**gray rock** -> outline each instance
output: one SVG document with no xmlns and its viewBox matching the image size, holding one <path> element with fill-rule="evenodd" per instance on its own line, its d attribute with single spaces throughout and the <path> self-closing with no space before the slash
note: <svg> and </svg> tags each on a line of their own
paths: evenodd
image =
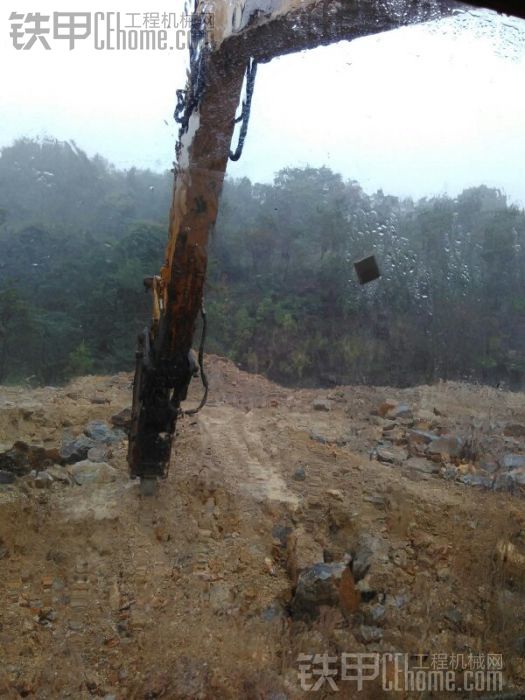
<svg viewBox="0 0 525 700">
<path fill-rule="evenodd" d="M 335 606 L 339 604 L 339 587 L 342 575 L 347 566 L 343 563 L 318 563 L 300 572 L 295 593 L 291 606 L 292 616 L 299 618 L 317 618 L 320 606 Z"/>
<path fill-rule="evenodd" d="M 87 459 L 93 462 L 106 462 L 110 455 L 107 447 L 103 445 L 97 445 L 94 447 L 90 448 L 87 454 Z"/>
<path fill-rule="evenodd" d="M 131 408 L 126 408 L 114 415 L 110 418 L 112 425 L 116 428 L 120 428 L 125 431 L 125 432 L 129 430 L 131 423 Z"/>
<path fill-rule="evenodd" d="M 478 486 L 489 489 L 493 488 L 493 479 L 494 478 L 478 474 L 466 474 L 461 476 L 459 480 L 463 483 L 469 486 Z"/>
<path fill-rule="evenodd" d="M 407 459 L 408 456 L 407 451 L 401 448 L 391 447 L 386 448 L 384 447 L 378 447 L 376 451 L 377 459 L 382 462 L 392 464 L 396 464 L 398 465 L 402 463 Z"/>
<path fill-rule="evenodd" d="M 74 480 L 78 485 L 82 485 L 90 483 L 96 483 L 101 484 L 115 481 L 117 474 L 117 470 L 105 462 L 92 462 L 88 460 L 83 460 L 73 465 L 70 469 L 71 474 Z"/>
<path fill-rule="evenodd" d="M 419 430 L 411 429 L 406 432 L 408 441 L 411 446 L 413 444 L 428 445 L 439 437 L 430 432 Z"/>
<path fill-rule="evenodd" d="M 70 476 L 65 468 L 59 465 L 53 465 L 46 469 L 47 473 L 56 481 L 70 484 L 71 482 Z"/>
<path fill-rule="evenodd" d="M 505 454 L 500 463 L 502 468 L 506 470 L 512 470 L 521 468 L 525 468 L 525 456 L 518 454 Z"/>
<path fill-rule="evenodd" d="M 423 473 L 432 474 L 439 472 L 439 466 L 435 463 L 429 460 L 423 458 L 413 457 L 404 462 L 406 463 L 403 465 L 409 468 Z"/>
<path fill-rule="evenodd" d="M 96 446 L 96 442 L 85 435 L 80 435 L 76 437 L 70 437 L 65 439 L 60 450 L 60 455 L 65 462 L 69 464 L 72 464 L 86 459 L 89 451 L 91 448 Z"/>
<path fill-rule="evenodd" d="M 417 423 L 423 423 L 437 425 L 436 418 L 437 414 L 433 411 L 428 410 L 424 409 L 419 409 L 414 416 Z"/>
<path fill-rule="evenodd" d="M 377 604 L 371 607 L 369 613 L 370 611 L 370 616 L 373 621 L 377 622 L 383 619 L 385 615 L 386 611 L 385 605 Z"/>
<path fill-rule="evenodd" d="M 332 407 L 332 402 L 327 399 L 315 399 L 312 403 L 313 409 L 317 411 L 324 411 L 329 412 Z"/>
<path fill-rule="evenodd" d="M 371 548 L 366 545 L 360 545 L 352 557 L 351 566 L 354 580 L 358 582 L 365 577 L 372 563 L 372 556 L 373 554 Z"/>
<path fill-rule="evenodd" d="M 392 420 L 388 420 L 384 419 L 382 424 L 383 433 L 387 433 L 390 432 L 395 429 L 398 425 L 396 421 Z"/>
<path fill-rule="evenodd" d="M 352 553 L 352 558 L 351 567 L 354 579 L 357 582 L 364 578 L 368 572 L 374 558 L 383 563 L 388 561 L 388 544 L 380 538 L 366 533 L 360 536 L 357 546 Z"/>
<path fill-rule="evenodd" d="M 83 625 L 79 622 L 75 620 L 71 620 L 69 621 L 68 622 L 68 628 L 72 631 L 80 631 L 83 629 Z"/>
<path fill-rule="evenodd" d="M 520 468 L 522 469 L 517 469 L 513 470 L 508 473 L 509 478 L 516 484 L 521 485 L 525 485 L 525 468 Z"/>
<path fill-rule="evenodd" d="M 479 467 L 484 471 L 490 474 L 494 474 L 498 471 L 499 467 L 498 463 L 494 461 L 490 460 L 481 460 Z"/>
<path fill-rule="evenodd" d="M 305 467 L 299 466 L 295 471 L 293 475 L 293 479 L 297 481 L 305 481 L 306 477 L 306 472 L 304 468 Z"/>
<path fill-rule="evenodd" d="M 282 547 L 286 547 L 288 539 L 288 537 L 293 530 L 293 528 L 285 524 L 281 523 L 277 523 L 272 529 L 272 537 L 279 541 L 279 542 Z"/>
<path fill-rule="evenodd" d="M 513 480 L 508 473 L 503 473 L 496 476 L 493 485 L 493 490 L 498 491 L 511 491 L 515 488 L 515 484 Z"/>
<path fill-rule="evenodd" d="M 380 508 L 384 508 L 386 506 L 386 502 L 384 496 L 383 496 L 375 494 L 372 495 L 363 497 L 363 501 L 369 502 L 370 503 Z"/>
<path fill-rule="evenodd" d="M 313 440 L 322 444 L 329 444 L 329 439 L 319 434 L 314 431 L 310 431 L 310 438 Z"/>
<path fill-rule="evenodd" d="M 10 484 L 14 482 L 16 480 L 16 476 L 12 472 L 4 470 L 0 470 L 0 485 Z"/>
<path fill-rule="evenodd" d="M 121 442 L 126 436 L 125 431 L 118 429 L 112 429 L 106 421 L 97 420 L 89 422 L 86 427 L 85 432 L 88 437 L 94 440 L 98 443 L 102 443 L 107 445 Z"/>
<path fill-rule="evenodd" d="M 462 449 L 462 441 L 458 436 L 452 435 L 444 435 L 431 442 L 427 448 L 427 454 L 432 455 L 439 455 L 443 457 L 447 456 L 452 457 L 459 457 Z"/>
<path fill-rule="evenodd" d="M 90 402 L 93 404 L 100 405 L 109 404 L 110 400 L 108 398 L 100 396 L 95 396 L 90 398 Z"/>
<path fill-rule="evenodd" d="M 273 603 L 268 606 L 262 611 L 261 616 L 262 619 L 267 622 L 270 622 L 283 616 L 283 609 L 281 605 L 277 603 Z"/>
<path fill-rule="evenodd" d="M 451 608 L 446 611 L 444 616 L 447 620 L 455 625 L 460 626 L 463 621 L 463 617 L 460 610 L 456 608 Z"/>
</svg>

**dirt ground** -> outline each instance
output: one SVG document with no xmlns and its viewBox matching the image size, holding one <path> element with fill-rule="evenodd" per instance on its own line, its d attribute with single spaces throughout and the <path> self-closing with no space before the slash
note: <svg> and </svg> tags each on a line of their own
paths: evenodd
<svg viewBox="0 0 525 700">
<path fill-rule="evenodd" d="M 391 652 L 419 655 L 429 664 L 434 655 L 502 654 L 506 697 L 525 697 L 525 504 L 520 492 L 486 490 L 376 459 L 386 422 L 376 411 L 387 398 L 409 405 L 416 427 L 428 428 L 434 416 L 442 431 L 467 431 L 480 445 L 492 433 L 499 439 L 506 423 L 525 423 L 525 395 L 454 383 L 400 390 L 369 387 L 339 387 L 322 391 L 284 389 L 259 376 L 246 374 L 224 359 L 209 357 L 210 400 L 199 415 L 181 419 L 169 476 L 155 497 L 141 497 L 137 483 L 128 479 L 124 441 L 114 446 L 108 462 L 119 471 L 114 482 L 78 485 L 57 480 L 48 488 L 35 488 L 29 476 L 0 488 L 0 698 L 236 698 L 280 700 L 308 697 L 382 698 L 497 697 L 488 693 L 384 692 L 379 677 L 358 691 L 354 682 L 337 678 L 337 694 L 326 681 L 318 691 L 307 692 L 298 679 L 298 655 Z M 131 403 L 131 376 L 121 373 L 113 377 L 84 377 L 62 388 L 0 388 L 0 442 L 5 450 L 17 440 L 50 448 L 60 446 L 65 436 L 80 434 L 91 419 L 107 420 Z M 319 616 L 311 620 L 293 613 L 298 571 L 308 564 L 345 561 L 368 543 L 369 570 L 350 583 L 353 603 L 321 607 Z M 513 439 L 512 452 L 525 453 L 523 440 Z M 200 393 L 197 385 L 192 390 L 193 404 Z"/>
</svg>

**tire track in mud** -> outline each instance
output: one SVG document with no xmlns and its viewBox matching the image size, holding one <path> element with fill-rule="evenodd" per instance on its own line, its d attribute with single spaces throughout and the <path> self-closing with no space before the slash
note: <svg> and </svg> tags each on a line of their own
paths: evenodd
<svg viewBox="0 0 525 700">
<path fill-rule="evenodd" d="M 261 421 L 253 410 L 247 413 L 237 408 L 222 406 L 204 411 L 200 416 L 199 427 L 204 449 L 221 468 L 224 480 L 232 487 L 259 501 L 269 500 L 298 505 L 298 498 L 288 487 L 281 473 L 280 464 L 270 453 L 264 444 L 261 435 Z"/>
</svg>

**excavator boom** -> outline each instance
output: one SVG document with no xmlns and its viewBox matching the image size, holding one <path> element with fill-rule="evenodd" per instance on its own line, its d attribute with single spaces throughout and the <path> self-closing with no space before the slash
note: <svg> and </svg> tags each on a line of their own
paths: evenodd
<svg viewBox="0 0 525 700">
<path fill-rule="evenodd" d="M 443 0 L 243 0 L 196 0 L 191 33 L 189 80 L 185 91 L 178 91 L 179 102 L 174 116 L 181 125 L 165 262 L 159 275 L 144 280 L 153 297 L 152 323 L 139 336 L 133 392 L 132 420 L 129 436 L 128 462 L 131 475 L 150 485 L 159 477 L 166 476 L 176 424 L 195 366 L 191 358 L 191 349 L 197 320 L 202 310 L 207 261 L 208 238 L 216 219 L 220 195 L 228 161 L 245 75 L 253 76 L 256 63 L 266 62 L 279 55 L 388 30 L 419 22 L 438 19 L 465 8 L 464 4 Z M 513 13 L 512 3 L 493 1 L 471 3 Z M 525 17 L 525 11 L 518 8 L 515 13 Z"/>
</svg>

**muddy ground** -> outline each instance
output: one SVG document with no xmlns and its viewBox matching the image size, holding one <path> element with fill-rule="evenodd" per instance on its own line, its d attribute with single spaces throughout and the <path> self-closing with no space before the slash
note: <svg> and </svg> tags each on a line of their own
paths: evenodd
<svg viewBox="0 0 525 700">
<path fill-rule="evenodd" d="M 507 697 L 521 697 L 525 684 L 525 504 L 519 477 L 507 488 L 494 488 L 505 453 L 524 454 L 525 396 L 453 382 L 404 390 L 361 387 L 293 391 L 240 371 L 225 359 L 209 357 L 210 401 L 199 415 L 181 419 L 169 476 L 154 498 L 141 497 L 137 483 L 127 478 L 125 439 L 112 445 L 106 461 L 117 470 L 110 479 L 78 486 L 71 477 L 71 464 L 54 467 L 55 480 L 37 484 L 35 472 L 0 487 L 0 696 L 8 698 L 239 698 L 275 700 L 336 695 L 327 681 L 317 691 L 307 692 L 298 679 L 298 655 L 391 652 L 418 655 L 428 668 L 437 656 L 501 654 Z M 0 449 L 6 450 L 17 440 L 51 449 L 81 433 L 90 420 L 107 420 L 130 404 L 131 376 L 122 373 L 113 377 L 85 377 L 62 388 L 0 388 Z M 338 599 L 298 600 L 295 594 L 301 573 L 321 562 L 346 565 Z M 490 692 L 446 694 L 383 690 L 381 677 L 367 682 L 359 693 L 354 682 L 335 676 L 339 698 L 491 697 Z M 408 434 L 413 430 L 455 436 L 467 447 L 457 455 L 425 456 L 426 443 Z M 481 474 L 488 482 L 477 487 L 460 482 L 462 477 Z M 192 396 L 194 405 L 200 390 L 195 385 Z"/>
</svg>

